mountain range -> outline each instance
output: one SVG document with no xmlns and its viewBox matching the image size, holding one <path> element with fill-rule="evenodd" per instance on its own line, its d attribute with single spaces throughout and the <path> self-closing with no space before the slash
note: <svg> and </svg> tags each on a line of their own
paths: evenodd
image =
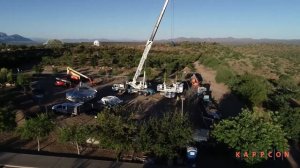
<svg viewBox="0 0 300 168">
<path fill-rule="evenodd" d="M 18 44 L 23 44 L 34 43 L 34 41 L 28 38 L 26 38 L 22 36 L 17 34 L 9 35 L 8 35 L 5 33 L 0 32 L 0 43 Z"/>
<path fill-rule="evenodd" d="M 270 43 L 275 43 L 294 44 L 300 44 L 300 39 L 266 39 L 268 38 L 262 39 L 244 38 L 235 38 L 231 37 L 223 38 L 190 38 L 181 37 L 171 40 L 161 40 L 164 41 L 170 41 L 181 42 L 185 41 L 194 42 L 215 42 L 225 44 L 253 44 Z"/>
<path fill-rule="evenodd" d="M 300 44 L 300 39 L 263 39 L 241 38 L 235 38 L 231 37 L 223 38 L 194 38 L 179 37 L 179 38 L 172 39 L 158 40 L 155 41 L 159 42 L 171 42 L 169 41 L 180 42 L 188 41 L 191 42 L 215 42 L 225 44 L 253 44 L 270 43 L 274 43 L 295 44 Z M 34 38 L 30 39 L 17 34 L 12 35 L 8 35 L 5 33 L 0 32 L 0 43 L 17 44 L 41 44 L 47 41 L 49 39 L 43 38 Z M 146 41 L 127 39 L 123 39 L 115 40 L 98 38 L 100 39 L 59 39 L 66 43 L 72 43 L 89 42 L 93 42 L 94 40 L 98 40 L 101 42 L 142 42 Z"/>
</svg>

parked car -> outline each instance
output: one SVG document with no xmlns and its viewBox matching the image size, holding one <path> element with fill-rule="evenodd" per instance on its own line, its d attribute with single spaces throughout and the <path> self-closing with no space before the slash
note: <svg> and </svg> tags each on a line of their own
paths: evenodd
<svg viewBox="0 0 300 168">
<path fill-rule="evenodd" d="M 72 83 L 70 82 L 72 81 L 68 81 L 70 80 L 60 78 L 56 78 L 56 80 L 54 84 L 56 86 L 63 86 L 70 87 Z"/>
<path fill-rule="evenodd" d="M 82 103 L 66 102 L 67 103 L 63 103 L 52 106 L 52 110 L 57 113 L 67 114 L 72 115 L 78 115 L 81 110 L 80 111 L 80 107 L 84 104 Z"/>
<path fill-rule="evenodd" d="M 100 100 L 97 102 L 105 106 L 110 108 L 115 106 L 120 105 L 123 103 L 123 100 L 122 100 L 115 96 L 108 96 L 104 97 Z"/>
</svg>

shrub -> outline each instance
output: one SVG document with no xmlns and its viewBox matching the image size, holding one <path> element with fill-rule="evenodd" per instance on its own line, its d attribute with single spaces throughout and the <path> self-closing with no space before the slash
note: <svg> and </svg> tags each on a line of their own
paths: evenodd
<svg viewBox="0 0 300 168">
<path fill-rule="evenodd" d="M 216 58 L 212 57 L 200 57 L 203 58 L 199 60 L 206 66 L 214 69 L 216 69 L 221 63 L 221 61 Z"/>
<path fill-rule="evenodd" d="M 1 68 L 0 73 L 0 83 L 4 83 L 7 82 L 7 78 L 8 70 L 5 68 Z"/>
<path fill-rule="evenodd" d="M 11 108 L 9 107 L 0 107 L 0 133 L 5 131 L 9 131 L 13 130 L 16 126 L 15 118 L 15 114 Z"/>
<path fill-rule="evenodd" d="M 296 91 L 298 88 L 296 83 L 292 77 L 285 75 L 281 75 L 279 78 L 279 80 L 277 82 L 279 88 L 285 90 L 289 90 Z"/>
<path fill-rule="evenodd" d="M 251 105 L 258 106 L 262 104 L 262 102 L 266 100 L 267 99 L 267 95 L 270 91 L 270 88 L 266 80 L 261 77 L 253 75 L 247 74 L 245 74 L 243 75 L 233 79 L 229 82 L 231 86 L 232 91 L 236 93 L 243 98 L 251 103 Z"/>
<path fill-rule="evenodd" d="M 221 68 L 220 66 L 217 70 L 217 73 L 215 78 L 218 83 L 223 83 L 228 84 L 235 76 L 234 74 L 230 69 L 223 66 Z"/>
</svg>

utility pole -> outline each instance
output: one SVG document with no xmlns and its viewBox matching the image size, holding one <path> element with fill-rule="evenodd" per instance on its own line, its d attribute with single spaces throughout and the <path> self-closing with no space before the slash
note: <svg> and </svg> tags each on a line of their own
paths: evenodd
<svg viewBox="0 0 300 168">
<path fill-rule="evenodd" d="M 182 107 L 181 114 L 182 118 L 183 116 L 183 110 L 184 106 L 183 101 L 184 103 L 185 97 L 182 95 L 180 96 L 181 100 Z"/>
</svg>

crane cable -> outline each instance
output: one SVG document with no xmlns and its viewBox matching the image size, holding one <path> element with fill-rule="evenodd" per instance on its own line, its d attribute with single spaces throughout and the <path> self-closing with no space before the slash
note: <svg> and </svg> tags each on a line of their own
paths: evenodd
<svg viewBox="0 0 300 168">
<path fill-rule="evenodd" d="M 171 5 L 172 9 L 171 24 L 171 41 L 173 45 L 175 45 L 174 40 L 174 27 L 176 26 L 174 24 L 175 20 L 174 22 L 175 18 L 174 20 L 175 16 L 175 0 L 172 0 L 172 4 Z"/>
</svg>

